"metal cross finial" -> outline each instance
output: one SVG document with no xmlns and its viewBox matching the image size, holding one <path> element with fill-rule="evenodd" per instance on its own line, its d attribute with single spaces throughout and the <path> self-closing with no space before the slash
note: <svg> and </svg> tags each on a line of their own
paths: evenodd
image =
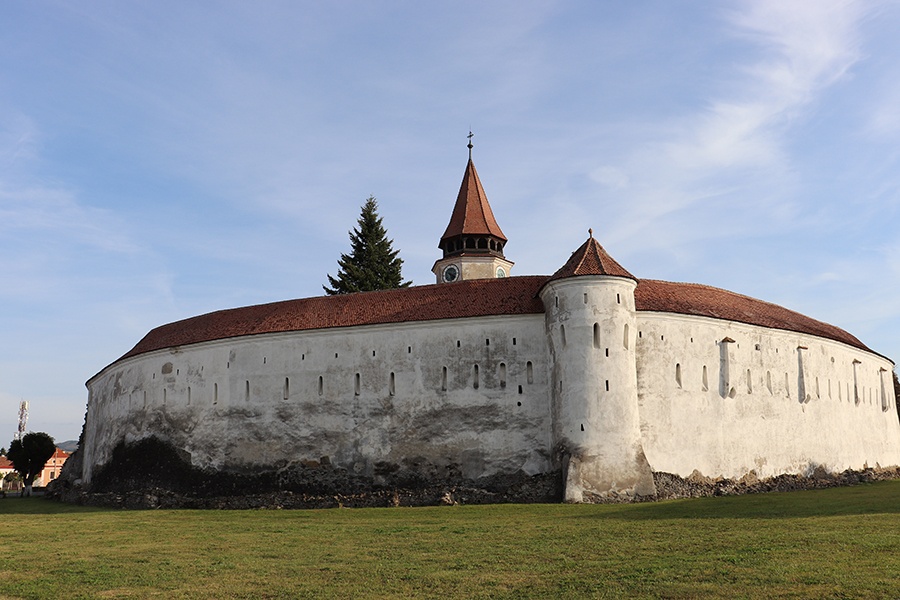
<svg viewBox="0 0 900 600">
<path fill-rule="evenodd" d="M 472 139 L 474 135 L 470 129 L 468 136 L 467 135 L 468 140 L 469 140 L 467 145 L 469 152 L 469 158 L 471 161 L 472 155 L 472 147 L 473 149 Z"/>
<path fill-rule="evenodd" d="M 588 233 L 589 231 L 589 236 L 592 240 L 593 238 L 593 233 L 592 228 L 589 228 Z"/>
</svg>

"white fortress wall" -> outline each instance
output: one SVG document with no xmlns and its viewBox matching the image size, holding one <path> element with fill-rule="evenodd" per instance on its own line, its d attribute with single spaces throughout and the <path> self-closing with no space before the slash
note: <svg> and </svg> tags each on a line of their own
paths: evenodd
<svg viewBox="0 0 900 600">
<path fill-rule="evenodd" d="M 696 470 L 705 476 L 739 478 L 753 469 L 761 478 L 786 473 L 806 473 L 820 465 L 832 472 L 868 467 L 900 465 L 900 426 L 893 391 L 890 360 L 836 341 L 798 333 L 703 317 L 643 311 L 638 314 L 637 371 L 643 448 L 653 469 L 686 477 Z"/>
<path fill-rule="evenodd" d="M 90 380 L 83 479 L 89 483 L 93 470 L 108 461 L 116 444 L 158 434 L 189 454 L 194 466 L 233 469 L 272 466 L 298 460 L 322 460 L 371 477 L 401 467 L 472 478 L 521 470 L 533 474 L 550 471 L 549 373 L 543 314 L 403 323 L 269 334 L 219 340 L 146 353 L 114 363 Z"/>
</svg>

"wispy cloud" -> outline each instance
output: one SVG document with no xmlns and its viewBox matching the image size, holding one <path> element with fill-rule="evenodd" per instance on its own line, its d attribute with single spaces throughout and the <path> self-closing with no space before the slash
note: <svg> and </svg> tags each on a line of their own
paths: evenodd
<svg viewBox="0 0 900 600">
<path fill-rule="evenodd" d="M 858 27 L 868 4 L 847 1 L 786 3 L 776 0 L 752 0 L 723 13 L 723 26 L 734 43 L 747 46 L 730 70 L 719 70 L 720 80 L 710 86 L 709 96 L 700 111 L 658 124 L 661 134 L 628 154 L 621 165 L 602 165 L 595 173 L 622 173 L 616 179 L 600 178 L 606 184 L 620 189 L 624 181 L 629 183 L 630 209 L 622 215 L 615 236 L 624 243 L 632 239 L 659 247 L 673 247 L 685 241 L 743 233 L 751 225 L 741 218 L 711 225 L 707 222 L 698 222 L 693 212 L 688 220 L 679 220 L 674 214 L 703 204 L 709 209 L 727 200 L 730 213 L 740 215 L 742 211 L 766 211 L 767 219 L 779 219 L 782 225 L 790 225 L 795 214 L 786 198 L 795 186 L 790 145 L 791 126 L 809 116 L 822 92 L 842 79 L 861 56 Z M 706 213 L 720 216 L 714 209 Z"/>
</svg>

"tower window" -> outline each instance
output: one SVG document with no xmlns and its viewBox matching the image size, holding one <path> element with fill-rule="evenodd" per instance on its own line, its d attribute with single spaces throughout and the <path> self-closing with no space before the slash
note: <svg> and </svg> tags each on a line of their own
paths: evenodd
<svg viewBox="0 0 900 600">
<path fill-rule="evenodd" d="M 394 397 L 395 393 L 395 373 L 391 372 L 389 376 L 389 395 Z"/>
<path fill-rule="evenodd" d="M 448 371 L 446 366 L 444 366 L 443 368 L 442 366 L 441 383 L 441 388 L 442 392 L 447 390 L 447 385 Z"/>
<path fill-rule="evenodd" d="M 360 395 L 361 383 L 361 377 L 360 373 L 356 373 L 354 379 L 354 393 L 355 397 Z"/>
<path fill-rule="evenodd" d="M 479 367 L 476 363 L 473 368 L 473 388 L 475 389 L 479 389 L 480 382 L 479 381 Z"/>
<path fill-rule="evenodd" d="M 499 374 L 500 386 L 502 390 L 506 387 L 507 379 L 507 369 L 506 364 L 501 362 L 499 365 Z"/>
<path fill-rule="evenodd" d="M 289 386 L 289 378 L 286 377 L 284 380 L 283 393 L 283 399 L 288 401 L 290 393 Z"/>
<path fill-rule="evenodd" d="M 528 384 L 533 384 L 533 365 L 531 361 L 526 362 L 526 379 Z"/>
</svg>

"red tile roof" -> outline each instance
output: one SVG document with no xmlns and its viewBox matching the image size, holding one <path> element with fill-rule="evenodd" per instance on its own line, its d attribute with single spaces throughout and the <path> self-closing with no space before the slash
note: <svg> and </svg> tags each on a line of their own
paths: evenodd
<svg viewBox="0 0 900 600">
<path fill-rule="evenodd" d="M 156 350 L 227 338 L 268 333 L 498 315 L 539 314 L 545 312 L 537 292 L 550 280 L 545 275 L 493 279 L 465 280 L 460 282 L 354 294 L 306 298 L 218 311 L 157 327 L 119 360 Z M 862 342 L 844 330 L 770 303 L 709 286 L 641 279 L 635 291 L 636 310 L 675 313 L 708 317 L 804 333 L 838 341 L 871 352 Z"/>
<path fill-rule="evenodd" d="M 637 311 L 656 311 L 708 317 L 803 333 L 834 340 L 871 352 L 869 348 L 854 336 L 838 327 L 819 321 L 777 305 L 725 290 L 704 285 L 641 279 L 635 291 L 635 302 Z"/>
<path fill-rule="evenodd" d="M 288 331 L 296 331 L 377 324 L 497 315 L 543 313 L 543 306 L 536 293 L 546 276 L 472 280 L 399 289 L 299 299 L 218 311 L 157 327 L 148 333 L 124 358 L 159 349 L 231 337 Z"/>
<path fill-rule="evenodd" d="M 565 278 L 590 275 L 605 275 L 629 278 L 638 281 L 635 277 L 610 256 L 602 246 L 591 235 L 588 240 L 572 254 L 568 261 L 555 273 L 550 277 L 549 281 Z"/>
<path fill-rule="evenodd" d="M 479 178 L 471 157 L 468 162 L 455 205 L 448 225 L 441 239 L 443 248 L 443 241 L 461 235 L 489 235 L 507 242 L 507 240 L 495 219 L 485 192 Z"/>
</svg>

